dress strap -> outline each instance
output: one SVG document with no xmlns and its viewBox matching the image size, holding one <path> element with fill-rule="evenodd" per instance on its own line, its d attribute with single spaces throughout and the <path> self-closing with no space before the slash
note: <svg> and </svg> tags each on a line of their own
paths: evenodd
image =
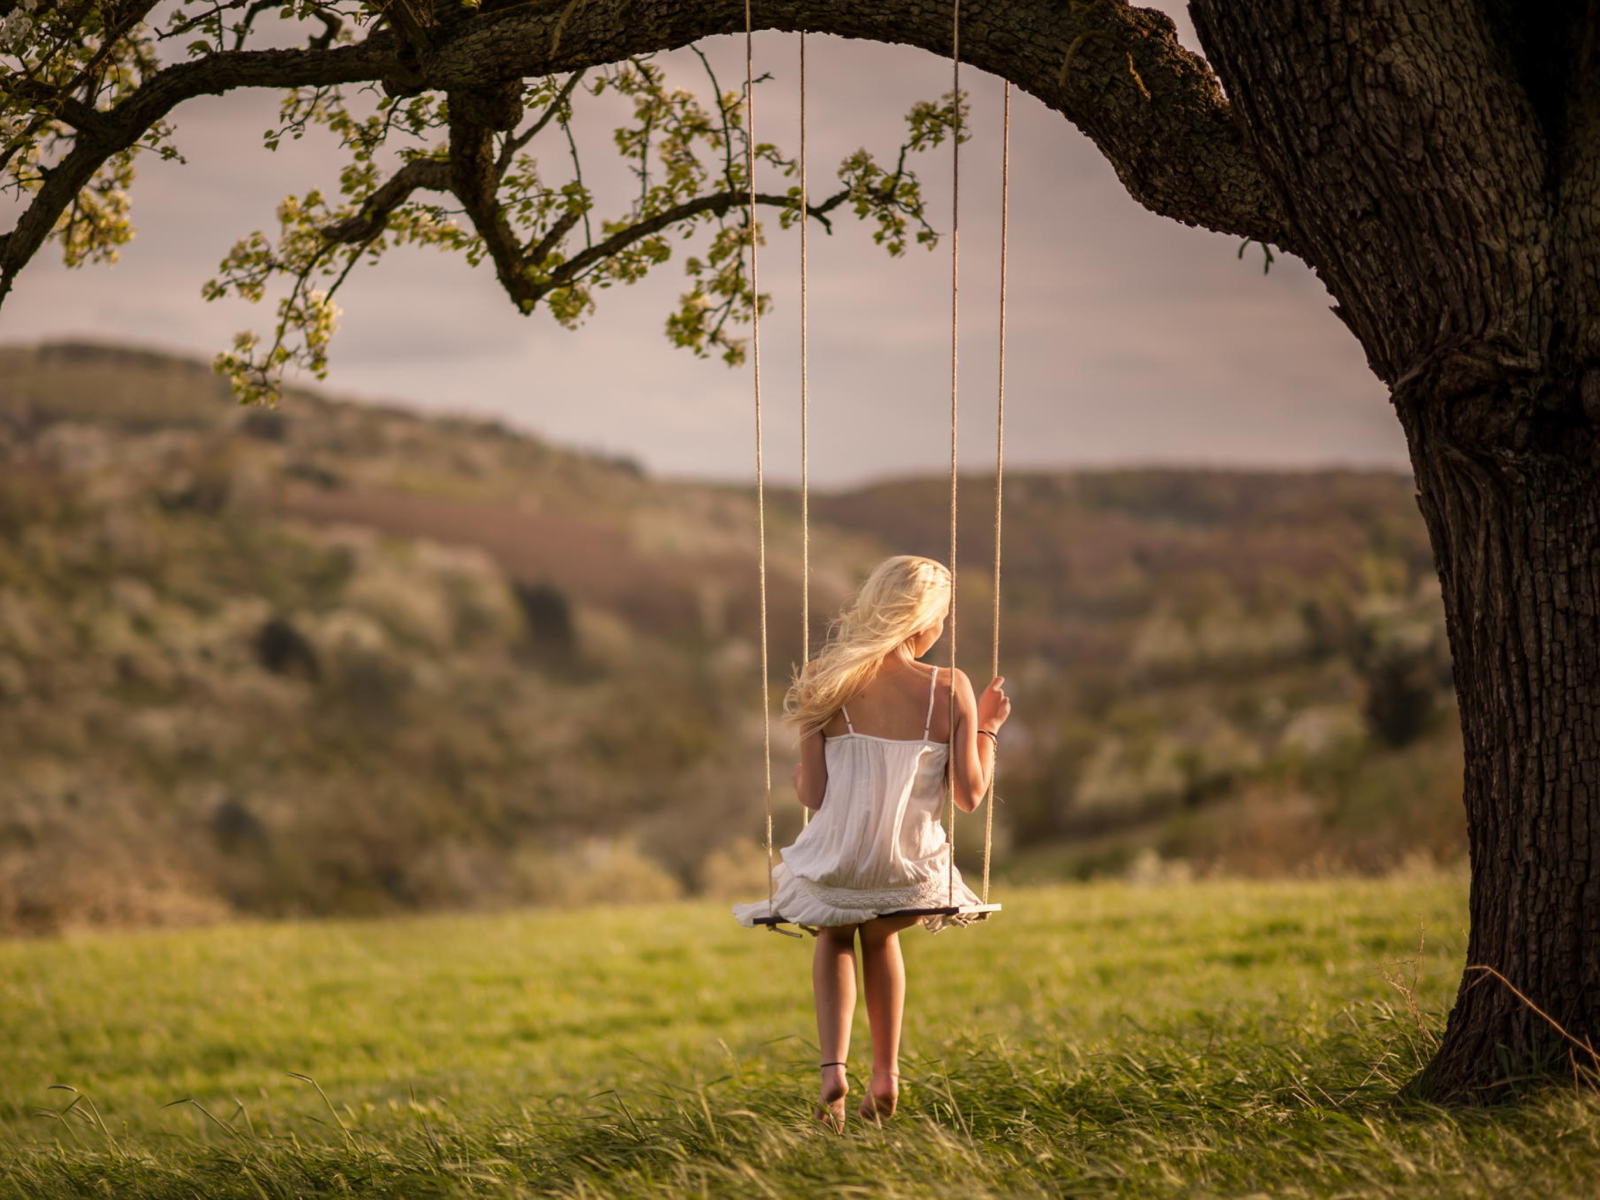
<svg viewBox="0 0 1600 1200">
<path fill-rule="evenodd" d="M 848 714 L 847 706 L 841 705 L 841 713 L 846 722 L 848 732 L 854 733 L 854 729 Z"/>
<path fill-rule="evenodd" d="M 935 667 L 931 678 L 928 707 L 925 722 L 923 740 L 929 740 L 931 729 L 931 722 L 935 700 L 937 680 L 940 668 Z"/>
</svg>

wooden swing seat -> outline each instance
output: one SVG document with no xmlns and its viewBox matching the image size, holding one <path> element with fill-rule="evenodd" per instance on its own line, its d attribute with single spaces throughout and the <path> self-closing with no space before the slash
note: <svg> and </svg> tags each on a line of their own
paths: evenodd
<svg viewBox="0 0 1600 1200">
<path fill-rule="evenodd" d="M 926 907 L 899 909 L 877 914 L 881 917 L 941 915 L 973 915 L 981 919 L 986 919 L 988 915 L 1002 910 L 1001 904 L 978 904 L 974 905 Z"/>
<path fill-rule="evenodd" d="M 874 917 L 927 916 L 934 915 L 949 916 L 964 915 L 973 916 L 980 920 L 987 919 L 990 914 L 1002 911 L 1002 904 L 976 904 L 972 905 L 923 907 L 899 909 L 876 913 Z M 754 918 L 752 924 L 760 926 L 776 927 L 795 923 L 780 915 Z"/>
</svg>

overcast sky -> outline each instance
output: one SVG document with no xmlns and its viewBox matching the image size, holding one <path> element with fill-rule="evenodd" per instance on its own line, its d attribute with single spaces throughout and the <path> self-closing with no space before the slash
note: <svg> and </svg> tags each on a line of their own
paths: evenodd
<svg viewBox="0 0 1600 1200">
<path fill-rule="evenodd" d="M 1406 465 L 1404 442 L 1383 390 L 1310 270 L 1282 258 L 1263 276 L 1258 248 L 1237 259 L 1238 240 L 1183 227 L 1136 206 L 1088 140 L 1036 100 L 1014 97 L 1007 411 L 1008 465 L 1045 466 L 1170 463 L 1266 466 Z M 742 479 L 752 470 L 751 374 L 670 347 L 661 326 L 684 282 L 676 260 L 635 287 L 600 293 L 599 311 L 577 332 L 517 314 L 488 269 L 437 250 L 403 250 L 355 273 L 338 298 L 344 313 L 325 387 L 338 394 L 494 416 L 560 442 L 634 456 L 656 473 Z M 132 197 L 138 233 L 116 266 L 67 271 L 51 246 L 24 272 L 0 319 L 0 341 L 85 337 L 154 346 L 209 358 L 241 328 L 269 330 L 270 304 L 205 303 L 199 292 L 235 239 L 258 228 L 275 234 L 274 209 L 284 194 L 337 187 L 340 152 L 321 130 L 270 153 L 260 143 L 277 110 L 274 94 L 242 92 L 191 101 L 174 114 L 187 166 L 144 158 Z M 810 280 L 813 480 L 830 485 L 948 467 L 949 245 L 891 260 L 847 219 L 828 238 L 812 227 Z M 887 158 L 898 146 L 907 109 L 948 89 L 949 62 L 906 48 L 816 36 L 809 40 L 812 191 L 824 194 L 841 158 L 862 145 Z M 962 147 L 962 458 L 977 470 L 993 454 L 1001 83 L 969 68 L 975 138 Z M 792 480 L 798 473 L 798 237 L 769 219 L 760 280 L 776 301 L 761 338 L 769 475 Z M 757 35 L 759 65 L 778 77 L 757 91 L 758 136 L 796 146 L 795 36 Z M 585 169 L 607 211 L 625 185 L 603 140 L 612 114 L 598 113 L 587 131 Z M 948 148 L 918 161 L 940 229 L 949 225 Z M 728 85 L 743 77 L 742 39 L 705 43 Z M 699 64 L 682 51 L 666 59 L 689 84 Z M 1196 44 L 1179 4 L 1166 2 L 1187 44 Z"/>
</svg>

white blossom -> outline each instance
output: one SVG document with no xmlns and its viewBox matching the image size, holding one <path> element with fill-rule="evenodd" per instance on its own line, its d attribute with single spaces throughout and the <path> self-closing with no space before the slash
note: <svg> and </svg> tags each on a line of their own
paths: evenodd
<svg viewBox="0 0 1600 1200">
<path fill-rule="evenodd" d="M 20 48 L 32 26 L 32 22 L 23 7 L 19 7 L 0 19 L 0 46 Z"/>
</svg>

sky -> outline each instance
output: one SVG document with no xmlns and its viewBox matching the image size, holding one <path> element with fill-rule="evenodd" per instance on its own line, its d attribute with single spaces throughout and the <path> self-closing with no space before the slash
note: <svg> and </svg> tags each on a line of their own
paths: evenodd
<svg viewBox="0 0 1600 1200">
<path fill-rule="evenodd" d="M 1006 410 L 1007 468 L 1175 464 L 1258 467 L 1368 466 L 1406 469 L 1405 443 L 1385 393 L 1309 268 L 1282 257 L 1263 275 L 1260 249 L 1158 217 L 1132 202 L 1094 146 L 1058 114 L 1013 92 Z M 684 284 L 679 255 L 636 286 L 599 293 L 599 309 L 574 333 L 543 314 L 520 316 L 484 265 L 433 249 L 402 249 L 353 274 L 336 299 L 344 311 L 324 387 L 335 395 L 488 416 L 563 444 L 634 458 L 656 475 L 734 480 L 752 476 L 754 445 L 751 373 L 671 347 L 662 326 Z M 67 270 L 50 246 L 25 270 L 0 316 L 0 343 L 86 337 L 211 357 L 240 329 L 271 331 L 271 303 L 204 302 L 200 291 L 236 239 L 258 228 L 276 234 L 275 208 L 285 194 L 336 189 L 342 153 L 321 129 L 270 153 L 261 143 L 278 107 L 275 93 L 243 91 L 188 102 L 174 113 L 185 166 L 144 156 L 132 195 L 137 235 L 116 265 Z M 822 487 L 949 469 L 950 242 L 892 260 L 849 218 L 826 236 L 813 224 L 809 267 L 811 480 Z M 995 428 L 1001 81 L 968 67 L 974 137 L 961 152 L 960 456 L 972 471 L 993 462 Z M 813 35 L 808 41 L 811 190 L 824 195 L 841 158 L 862 146 L 892 157 L 911 104 L 949 89 L 949 62 L 915 49 Z M 759 277 L 775 303 L 761 327 L 767 477 L 789 483 L 799 475 L 798 235 L 768 219 Z M 793 150 L 797 142 L 796 35 L 757 34 L 757 66 L 775 77 L 756 92 L 758 136 Z M 600 107 L 579 125 L 586 175 L 604 210 L 616 208 L 630 181 L 606 144 L 618 110 Z M 949 228 L 949 146 L 916 161 L 938 228 Z M 725 85 L 743 78 L 742 38 L 703 43 Z M 674 77 L 693 85 L 700 65 L 685 50 L 663 57 Z M 1166 0 L 1186 45 L 1198 46 L 1180 4 Z"/>
</svg>

